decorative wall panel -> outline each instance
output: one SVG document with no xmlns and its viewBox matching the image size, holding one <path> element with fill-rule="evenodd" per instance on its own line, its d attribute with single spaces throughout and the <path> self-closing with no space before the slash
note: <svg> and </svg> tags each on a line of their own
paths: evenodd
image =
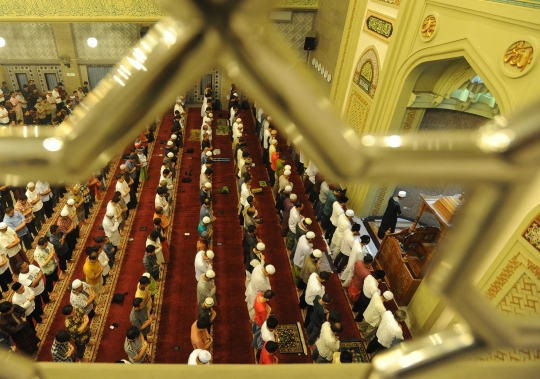
<svg viewBox="0 0 540 379">
<path fill-rule="evenodd" d="M 347 123 L 359 134 L 364 134 L 365 127 L 369 114 L 370 107 L 368 102 L 363 98 L 361 94 L 355 91 L 352 91 L 351 95 L 347 109 Z"/>
<path fill-rule="evenodd" d="M 139 40 L 139 30 L 137 24 L 125 23 L 77 23 L 72 25 L 75 42 L 79 59 L 102 60 L 119 60 L 125 56 L 129 51 Z M 94 49 L 88 46 L 87 41 L 89 37 L 95 37 L 98 41 L 98 45 Z"/>
<path fill-rule="evenodd" d="M 56 47 L 52 28 L 50 24 L 40 23 L 27 23 L 23 24 L 11 23 L 3 23 L 0 28 L 0 33 L 6 42 L 6 46 L 0 49 L 0 59 L 23 60 L 58 59 Z"/>
<path fill-rule="evenodd" d="M 312 30 L 315 14 L 314 12 L 295 12 L 293 13 L 291 22 L 276 22 L 272 23 L 275 29 L 291 48 L 295 52 L 297 57 L 302 60 L 307 60 L 307 52 L 303 48 L 307 33 Z"/>
<path fill-rule="evenodd" d="M 60 65 L 17 65 L 15 66 L 6 66 L 7 71 L 9 76 L 9 84 L 12 89 L 19 89 L 19 85 L 16 79 L 16 73 L 23 73 L 27 74 L 28 80 L 34 80 L 37 87 L 40 93 L 44 93 L 48 90 L 45 78 L 45 74 L 51 73 L 56 74 L 58 83 L 63 81 L 63 76 L 62 71 Z"/>
<path fill-rule="evenodd" d="M 206 75 L 202 77 L 200 81 L 195 83 L 192 90 L 187 93 L 188 97 L 187 102 L 190 103 L 203 103 L 204 94 L 202 91 L 209 80 L 211 81 L 214 99 L 220 99 L 222 82 L 221 81 L 222 77 L 221 70 L 222 69 L 214 68 L 209 70 Z M 222 103 L 222 109 L 223 107 L 223 101 Z"/>
<path fill-rule="evenodd" d="M 536 0 L 486 0 L 488 1 L 506 4 L 511 5 L 524 7 L 531 8 L 540 9 L 540 1 Z"/>
<path fill-rule="evenodd" d="M 356 67 L 353 80 L 356 84 L 372 98 L 374 98 L 375 92 L 378 85 L 379 73 L 379 59 L 375 47 L 371 47 L 364 52 L 360 58 Z M 366 66 L 369 66 L 370 70 L 366 70 Z M 367 71 L 370 76 L 365 75 Z"/>
</svg>

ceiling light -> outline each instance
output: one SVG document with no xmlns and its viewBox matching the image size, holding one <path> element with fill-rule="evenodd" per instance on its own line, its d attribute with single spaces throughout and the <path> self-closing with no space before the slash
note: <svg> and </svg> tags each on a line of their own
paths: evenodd
<svg viewBox="0 0 540 379">
<path fill-rule="evenodd" d="M 48 138 L 43 141 L 43 145 L 46 150 L 54 152 L 60 150 L 63 146 L 63 141 L 57 138 L 52 137 L 54 138 Z"/>
<path fill-rule="evenodd" d="M 91 48 L 95 48 L 98 44 L 98 42 L 96 38 L 92 37 L 90 37 L 89 39 L 88 37 L 87 43 Z"/>
<path fill-rule="evenodd" d="M 0 37 L 0 48 L 5 46 L 6 44 L 6 42 L 4 38 Z"/>
</svg>

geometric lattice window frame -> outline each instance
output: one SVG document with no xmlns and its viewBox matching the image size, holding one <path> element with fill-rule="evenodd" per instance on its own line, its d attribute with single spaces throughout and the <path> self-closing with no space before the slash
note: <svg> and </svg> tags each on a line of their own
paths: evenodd
<svg viewBox="0 0 540 379">
<path fill-rule="evenodd" d="M 375 92 L 378 85 L 379 73 L 379 62 L 378 53 L 375 46 L 369 46 L 362 54 L 356 66 L 353 81 L 365 92 L 372 98 L 374 98 Z"/>
</svg>

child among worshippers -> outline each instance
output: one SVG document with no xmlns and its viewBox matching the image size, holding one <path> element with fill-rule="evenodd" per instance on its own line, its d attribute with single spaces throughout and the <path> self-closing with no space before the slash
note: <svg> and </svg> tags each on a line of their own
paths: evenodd
<svg viewBox="0 0 540 379">
<path fill-rule="evenodd" d="M 146 156 L 145 157 L 143 148 L 139 148 L 138 150 L 137 148 L 137 155 L 141 164 L 140 171 L 140 181 L 144 181 L 144 180 L 148 179 L 148 164 Z"/>
<path fill-rule="evenodd" d="M 260 357 L 259 364 L 278 364 L 279 358 L 273 354 L 278 350 L 278 343 L 277 343 L 273 341 L 269 341 L 264 344 L 264 345 L 262 349 Z"/>
<path fill-rule="evenodd" d="M 103 285 L 107 284 L 106 283 L 107 278 L 109 274 L 110 269 L 109 262 L 109 258 L 104 250 L 100 248 L 100 252 L 98 256 L 98 259 L 103 269 L 102 274 Z"/>
</svg>

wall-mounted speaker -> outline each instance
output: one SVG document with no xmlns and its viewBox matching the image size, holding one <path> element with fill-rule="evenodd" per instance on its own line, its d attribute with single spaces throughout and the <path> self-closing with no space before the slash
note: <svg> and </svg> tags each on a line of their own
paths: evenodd
<svg viewBox="0 0 540 379">
<path fill-rule="evenodd" d="M 149 27 L 145 26 L 143 27 L 141 27 L 139 31 L 140 33 L 140 38 L 142 38 L 148 33 L 149 29 Z"/>
<path fill-rule="evenodd" d="M 304 46 L 304 50 L 315 50 L 316 44 L 316 38 L 314 37 L 306 36 Z"/>
</svg>

